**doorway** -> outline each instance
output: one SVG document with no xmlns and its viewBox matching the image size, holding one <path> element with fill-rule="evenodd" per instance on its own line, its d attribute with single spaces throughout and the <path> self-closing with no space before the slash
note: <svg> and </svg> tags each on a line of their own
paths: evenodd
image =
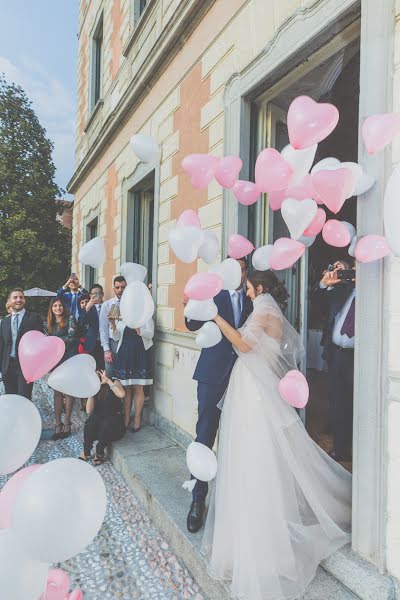
<svg viewBox="0 0 400 600">
<path fill-rule="evenodd" d="M 141 181 L 139 185 L 129 191 L 127 211 L 127 220 L 129 224 L 127 231 L 126 254 L 126 260 L 140 264 L 147 268 L 147 275 L 145 281 L 150 287 L 152 285 L 154 261 L 153 250 L 154 220 L 154 174 L 152 174 Z"/>
</svg>

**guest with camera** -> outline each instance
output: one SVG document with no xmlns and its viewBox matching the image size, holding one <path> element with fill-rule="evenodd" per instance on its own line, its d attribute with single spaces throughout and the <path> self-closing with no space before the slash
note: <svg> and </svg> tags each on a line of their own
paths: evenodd
<svg viewBox="0 0 400 600">
<path fill-rule="evenodd" d="M 80 303 L 79 301 L 83 294 L 88 294 L 87 290 L 82 287 L 76 274 L 72 273 L 67 281 L 57 292 L 57 297 L 63 301 L 67 311 L 71 315 L 75 318 L 78 323 L 81 312 Z"/>
<path fill-rule="evenodd" d="M 314 293 L 316 301 L 322 302 L 322 307 L 326 317 L 326 322 L 321 341 L 323 348 L 323 358 L 327 361 L 328 369 L 329 402 L 330 422 L 333 434 L 333 449 L 331 456 L 336 460 L 342 462 L 351 461 L 353 410 L 354 349 L 355 341 L 355 298 L 356 294 L 355 279 L 355 269 L 344 261 L 336 261 L 333 265 L 329 265 Z"/>
</svg>

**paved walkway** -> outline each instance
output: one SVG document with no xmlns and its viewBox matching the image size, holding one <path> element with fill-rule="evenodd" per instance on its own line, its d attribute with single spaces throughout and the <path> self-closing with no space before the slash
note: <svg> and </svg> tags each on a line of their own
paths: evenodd
<svg viewBox="0 0 400 600">
<path fill-rule="evenodd" d="M 183 600 L 206 600 L 186 569 L 182 567 L 165 540 L 154 526 L 123 478 L 119 475 L 109 461 L 98 467 L 106 486 L 108 497 L 108 507 L 104 523 L 97 537 L 87 550 L 76 557 L 60 565 L 65 570 L 70 574 L 72 587 L 78 587 L 83 590 L 85 600 Z M 82 449 L 82 425 L 78 412 L 73 412 L 73 433 L 70 438 L 56 442 L 41 441 L 28 464 L 43 463 L 54 459 L 68 456 L 77 457 Z M 41 382 L 35 386 L 34 400 L 41 414 L 43 422 L 43 429 L 51 429 L 53 425 L 53 414 L 51 393 L 45 384 Z M 0 489 L 7 479 L 0 476 Z M 58 530 L 55 523 L 55 535 Z M 76 402 L 75 411 L 79 408 Z"/>
</svg>

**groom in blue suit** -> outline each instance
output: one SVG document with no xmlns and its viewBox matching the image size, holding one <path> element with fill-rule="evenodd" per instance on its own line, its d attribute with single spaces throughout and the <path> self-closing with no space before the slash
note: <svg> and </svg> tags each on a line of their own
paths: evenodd
<svg viewBox="0 0 400 600">
<path fill-rule="evenodd" d="M 224 395 L 228 385 L 231 372 L 235 363 L 237 356 L 230 342 L 223 336 L 221 342 L 213 347 L 202 350 L 193 378 L 198 382 L 197 388 L 198 404 L 198 419 L 196 427 L 196 441 L 204 444 L 210 448 L 213 447 L 218 428 L 221 411 L 217 406 Z M 238 328 L 244 324 L 252 310 L 252 303 L 247 297 L 244 287 L 248 270 L 248 264 L 246 259 L 239 259 L 242 272 L 242 277 L 240 287 L 233 291 L 222 290 L 214 299 L 219 315 L 233 327 Z M 194 533 L 198 531 L 202 525 L 205 502 L 208 491 L 208 484 L 198 480 L 193 490 L 192 502 L 187 519 L 187 527 L 189 532 Z M 186 326 L 191 331 L 196 331 L 202 327 L 203 322 L 191 320 L 186 320 Z"/>
</svg>

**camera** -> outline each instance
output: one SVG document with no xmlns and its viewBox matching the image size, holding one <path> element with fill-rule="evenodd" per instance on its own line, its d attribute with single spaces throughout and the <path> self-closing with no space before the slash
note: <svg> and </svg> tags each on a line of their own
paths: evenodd
<svg viewBox="0 0 400 600">
<path fill-rule="evenodd" d="M 329 264 L 327 268 L 327 271 L 332 272 L 334 269 L 335 268 L 333 264 Z"/>
<path fill-rule="evenodd" d="M 338 279 L 349 282 L 352 282 L 355 278 L 355 270 L 351 269 L 346 269 L 344 270 L 338 270 L 337 275 Z"/>
</svg>

